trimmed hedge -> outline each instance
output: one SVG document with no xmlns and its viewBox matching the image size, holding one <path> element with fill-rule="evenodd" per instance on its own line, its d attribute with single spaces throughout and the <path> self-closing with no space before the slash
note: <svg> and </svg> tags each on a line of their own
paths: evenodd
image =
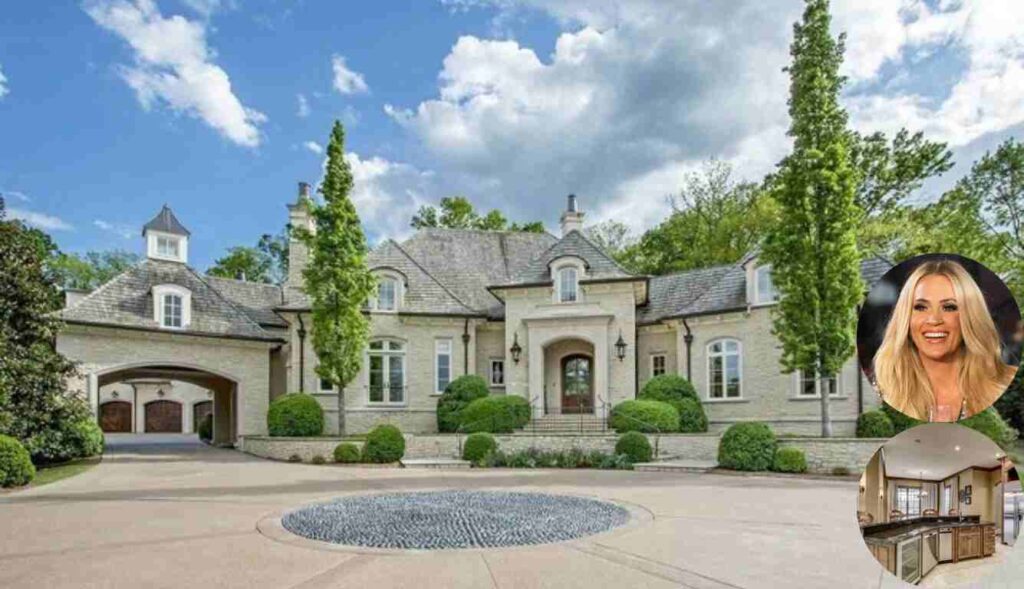
<svg viewBox="0 0 1024 589">
<path fill-rule="evenodd" d="M 856 431 L 857 438 L 889 438 L 895 435 L 895 427 L 892 421 L 884 411 L 880 410 L 871 410 L 860 415 L 857 420 Z"/>
<path fill-rule="evenodd" d="M 687 398 L 700 401 L 693 385 L 685 378 L 676 374 L 662 374 L 646 382 L 637 398 L 641 399 L 654 400 L 672 403 L 674 405 L 680 400 Z"/>
<path fill-rule="evenodd" d="M 17 439 L 0 434 L 0 487 L 5 487 L 21 486 L 29 483 L 34 477 L 36 472 L 29 453 Z"/>
<path fill-rule="evenodd" d="M 278 398 L 271 403 L 267 415 L 269 436 L 288 437 L 318 436 L 322 434 L 324 423 L 323 411 L 318 401 L 311 395 L 299 392 L 287 394 Z"/>
<path fill-rule="evenodd" d="M 680 420 L 679 412 L 673 405 L 660 401 L 636 399 L 624 401 L 614 406 L 609 419 L 609 426 L 619 433 L 634 431 L 650 433 L 662 433 L 678 431 Z"/>
<path fill-rule="evenodd" d="M 787 473 L 801 473 L 806 472 L 807 468 L 806 458 L 804 453 L 801 449 L 793 447 L 780 447 L 776 450 L 772 466 L 772 471 Z"/>
<path fill-rule="evenodd" d="M 337 445 L 333 452 L 334 462 L 349 464 L 352 463 L 357 463 L 361 460 L 361 455 L 359 447 L 352 443 L 344 442 Z"/>
<path fill-rule="evenodd" d="M 213 430 L 213 423 L 212 414 L 207 414 L 201 421 L 197 429 L 198 434 L 200 439 L 208 442 L 212 440 Z"/>
<path fill-rule="evenodd" d="M 757 422 L 736 423 L 728 428 L 720 440 L 718 455 L 718 462 L 721 467 L 729 469 L 747 471 L 764 471 L 772 467 L 774 461 L 777 443 L 775 435 L 767 424 Z"/>
<path fill-rule="evenodd" d="M 460 413 L 468 405 L 475 400 L 489 396 L 489 389 L 487 383 L 480 375 L 463 375 L 451 381 L 438 400 L 436 412 L 437 418 L 438 431 L 442 433 L 449 433 L 456 432 L 460 424 Z"/>
<path fill-rule="evenodd" d="M 708 431 L 708 420 L 701 404 L 698 399 L 683 398 L 675 405 L 680 414 L 679 427 L 679 431 L 683 433 L 703 433 Z"/>
<path fill-rule="evenodd" d="M 460 412 L 460 423 L 459 430 L 468 433 L 480 432 L 499 433 L 510 433 L 525 426 L 530 420 L 531 412 L 529 402 L 524 398 L 513 395 L 502 395 L 482 398 L 471 402 Z"/>
<path fill-rule="evenodd" d="M 523 468 L 587 468 L 610 469 L 632 469 L 632 462 L 624 455 L 618 455 L 608 454 L 597 450 L 586 452 L 578 448 L 573 448 L 563 451 L 545 451 L 535 448 L 530 448 L 516 452 L 506 453 L 500 450 L 490 455 L 482 462 L 481 466 L 492 467 Z"/>
<path fill-rule="evenodd" d="M 34 464 L 53 464 L 102 454 L 104 447 L 104 437 L 99 425 L 91 416 L 83 419 L 59 423 L 25 440 L 24 447 L 29 453 Z"/>
<path fill-rule="evenodd" d="M 638 463 L 649 462 L 652 458 L 653 451 L 650 442 L 644 434 L 635 431 L 631 431 L 621 435 L 616 443 L 615 450 L 615 455 L 623 455 L 627 456 L 631 463 Z"/>
<path fill-rule="evenodd" d="M 983 434 L 991 439 L 1002 448 L 1007 449 L 1012 445 L 1017 436 L 1017 432 L 1006 423 L 994 408 L 990 407 L 985 410 L 970 417 L 959 421 L 960 424 L 973 429 Z"/>
<path fill-rule="evenodd" d="M 397 427 L 387 424 L 377 426 L 369 432 L 363 450 L 362 457 L 365 462 L 376 463 L 391 463 L 399 461 L 404 456 L 405 446 L 405 439 Z"/>
<path fill-rule="evenodd" d="M 479 432 L 469 435 L 466 439 L 463 446 L 462 458 L 475 464 L 479 464 L 489 456 L 497 451 L 498 447 L 496 440 L 491 434 L 483 432 Z"/>
</svg>

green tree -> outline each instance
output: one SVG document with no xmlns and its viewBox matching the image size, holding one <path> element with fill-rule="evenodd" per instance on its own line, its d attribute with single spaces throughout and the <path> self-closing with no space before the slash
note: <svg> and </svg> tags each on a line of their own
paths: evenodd
<svg viewBox="0 0 1024 589">
<path fill-rule="evenodd" d="M 584 233 L 591 241 L 617 260 L 624 257 L 627 249 L 634 245 L 636 241 L 627 225 L 614 219 L 609 219 L 590 226 L 584 229 Z"/>
<path fill-rule="evenodd" d="M 763 261 L 772 265 L 773 279 L 781 297 L 773 315 L 773 330 L 782 344 L 782 365 L 785 372 L 800 370 L 822 380 L 821 389 L 828 391 L 827 378 L 838 373 L 853 351 L 856 319 L 855 308 L 863 293 L 855 228 L 860 212 L 855 201 L 857 175 L 848 155 L 847 115 L 838 102 L 845 79 L 839 75 L 845 40 L 831 37 L 828 0 L 807 0 L 802 22 L 794 25 L 794 40 L 791 46 L 792 63 L 787 69 L 791 78 L 789 110 L 792 121 L 789 133 L 794 142 L 793 151 L 781 163 L 773 182 L 772 194 L 779 207 L 779 222 L 771 227 L 763 245 Z M 822 436 L 830 438 L 832 431 L 828 394 L 821 397 Z"/>
<path fill-rule="evenodd" d="M 262 234 L 256 248 L 270 258 L 271 264 L 268 274 L 269 281 L 274 284 L 282 284 L 287 277 L 289 265 L 289 227 L 285 227 L 279 234 Z"/>
<path fill-rule="evenodd" d="M 259 249 L 253 247 L 237 246 L 229 249 L 227 255 L 217 259 L 212 267 L 207 270 L 207 275 L 265 283 L 271 282 L 270 271 L 273 261 L 269 255 Z"/>
<path fill-rule="evenodd" d="M 319 377 L 332 383 L 339 391 L 339 407 L 344 407 L 344 388 L 358 375 L 368 340 L 369 322 L 362 310 L 375 288 L 375 281 L 367 266 L 368 248 L 356 209 L 350 197 L 353 186 L 352 172 L 344 157 L 344 129 L 340 121 L 335 121 L 327 148 L 327 160 L 324 178 L 319 189 L 324 201 L 322 205 L 307 201 L 316 224 L 316 233 L 302 231 L 300 235 L 310 249 L 310 263 L 304 272 L 306 291 L 311 301 L 313 321 L 312 342 L 319 361 L 316 370 Z M 339 411 L 339 432 L 344 432 L 344 411 Z"/>
<path fill-rule="evenodd" d="M 138 255 L 130 252 L 119 250 L 109 251 L 90 251 L 83 255 L 68 253 L 54 252 L 48 262 L 49 268 L 59 286 L 66 289 L 92 290 L 114 278 L 138 263 L 140 259 Z"/>
<path fill-rule="evenodd" d="M 515 231 L 539 233 L 544 231 L 543 224 L 538 221 L 526 223 L 510 223 L 504 215 L 498 210 L 493 210 L 482 216 L 477 211 L 472 203 L 464 196 L 442 197 L 439 207 L 423 205 L 412 218 L 411 225 L 414 229 L 430 228 L 475 229 L 497 231 Z"/>
</svg>

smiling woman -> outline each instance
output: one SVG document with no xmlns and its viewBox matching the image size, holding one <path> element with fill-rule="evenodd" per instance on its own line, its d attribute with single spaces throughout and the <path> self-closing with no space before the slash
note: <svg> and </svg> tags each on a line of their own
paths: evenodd
<svg viewBox="0 0 1024 589">
<path fill-rule="evenodd" d="M 870 377 L 887 404 L 913 418 L 931 421 L 954 421 L 979 413 L 994 403 L 1006 389 L 1016 373 L 1016 367 L 1004 359 L 1004 350 L 993 314 L 979 285 L 962 264 L 951 258 L 927 256 L 908 261 L 912 270 L 900 290 L 884 330 L 884 336 L 872 359 Z M 1002 307 L 1016 315 L 1014 323 L 1019 322 L 1019 312 L 1014 304 Z M 1007 354 L 1014 362 L 1016 354 Z"/>
</svg>

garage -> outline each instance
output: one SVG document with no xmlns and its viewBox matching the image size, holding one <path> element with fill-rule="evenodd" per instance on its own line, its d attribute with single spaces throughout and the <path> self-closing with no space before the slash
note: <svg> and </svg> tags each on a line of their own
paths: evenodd
<svg viewBox="0 0 1024 589">
<path fill-rule="evenodd" d="M 182 426 L 182 409 L 180 404 L 176 402 L 167 400 L 158 400 L 145 404 L 145 433 L 180 433 L 183 431 Z"/>
<path fill-rule="evenodd" d="M 132 430 L 132 409 L 131 403 L 124 401 L 110 401 L 103 403 L 100 407 L 100 425 L 103 432 L 110 433 L 130 433 Z"/>
</svg>

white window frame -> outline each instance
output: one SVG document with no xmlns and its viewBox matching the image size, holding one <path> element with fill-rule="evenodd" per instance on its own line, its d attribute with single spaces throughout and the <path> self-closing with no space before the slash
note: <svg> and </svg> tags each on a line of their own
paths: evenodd
<svg viewBox="0 0 1024 589">
<path fill-rule="evenodd" d="M 778 292 L 774 285 L 774 281 L 772 275 L 772 269 L 771 265 L 762 265 L 754 268 L 753 274 L 754 278 L 754 304 L 760 305 L 775 304 L 778 300 Z M 763 273 L 767 273 L 770 286 L 771 284 L 770 298 L 766 298 L 761 289 L 761 277 Z"/>
<path fill-rule="evenodd" d="M 920 516 L 923 510 L 923 505 L 921 493 L 921 487 L 908 486 L 904 485 L 897 485 L 895 495 L 895 509 L 899 510 L 906 516 Z M 910 509 L 912 491 L 915 491 L 916 497 L 917 508 L 916 512 L 911 512 Z M 906 490 L 905 498 L 905 502 L 907 509 L 901 509 L 900 491 Z"/>
<path fill-rule="evenodd" d="M 505 362 L 504 358 L 491 358 L 489 362 L 489 378 L 488 382 L 491 387 L 505 387 Z M 501 363 L 501 368 L 500 372 L 501 378 L 499 383 L 495 378 L 495 375 L 500 373 L 494 370 L 497 363 Z"/>
<path fill-rule="evenodd" d="M 572 256 L 560 258 L 550 266 L 551 271 L 553 302 L 559 304 L 571 304 L 583 302 L 584 295 L 581 282 L 586 276 L 586 267 L 585 263 L 582 259 Z M 563 301 L 562 282 L 563 271 L 571 269 L 575 272 L 574 289 L 575 287 L 575 296 L 574 300 L 568 301 Z"/>
<path fill-rule="evenodd" d="M 150 230 L 146 232 L 147 246 L 147 255 L 151 258 L 184 263 L 187 261 L 188 245 L 188 239 L 186 236 Z M 166 251 L 161 251 L 161 240 L 165 243 L 174 243 L 176 246 L 176 254 L 167 253 Z"/>
<path fill-rule="evenodd" d="M 187 329 L 191 323 L 191 292 L 182 286 L 168 284 L 154 286 L 152 291 L 153 301 L 154 320 L 161 329 L 176 330 L 180 330 Z M 164 324 L 165 318 L 165 296 L 176 296 L 181 298 L 181 310 L 182 326 L 168 326 Z"/>
<path fill-rule="evenodd" d="M 409 367 L 408 354 L 408 342 L 395 338 L 373 338 L 368 344 L 366 355 L 366 404 L 374 406 L 405 406 L 408 402 L 408 389 L 407 384 Z M 372 401 L 371 396 L 371 377 L 370 358 L 374 355 L 382 356 L 382 377 L 383 395 L 381 401 Z M 402 396 L 401 401 L 391 401 L 390 358 L 399 355 L 402 359 L 402 381 L 400 385 Z M 376 343 L 381 343 L 384 349 L 378 350 L 371 350 L 369 346 Z M 392 343 L 401 346 L 401 350 L 390 350 Z"/>
<path fill-rule="evenodd" d="M 821 380 L 815 377 L 815 393 L 812 395 L 804 394 L 803 381 L 804 383 L 804 373 L 800 370 L 793 371 L 794 377 L 794 397 L 801 399 L 821 399 Z M 832 375 L 832 378 L 835 382 L 835 393 L 831 394 L 829 398 L 840 398 L 843 396 L 842 391 L 842 379 L 840 374 Z"/>
<path fill-rule="evenodd" d="M 579 270 L 574 266 L 570 265 L 559 268 L 556 274 L 557 278 L 557 299 L 559 303 L 576 303 L 580 301 L 579 290 Z M 566 288 L 566 277 L 570 272 L 573 274 L 572 281 L 572 300 L 566 299 L 568 292 Z"/>
<path fill-rule="evenodd" d="M 667 354 L 660 352 L 652 353 L 650 357 L 650 373 L 651 379 L 660 375 L 656 373 L 657 358 L 660 358 L 662 365 L 661 370 L 662 370 L 661 374 L 668 374 L 667 359 Z"/>
<path fill-rule="evenodd" d="M 316 374 L 317 382 L 317 388 L 318 392 L 323 393 L 331 393 L 335 392 L 334 384 L 327 383 L 331 385 L 327 388 L 324 388 L 325 379 Z"/>
<path fill-rule="evenodd" d="M 377 282 L 371 302 L 370 310 L 381 313 L 398 313 L 403 304 L 404 292 L 404 280 L 402 276 L 393 272 L 379 272 L 374 275 Z M 385 281 L 393 281 L 394 285 L 394 304 L 392 308 L 382 308 L 380 304 L 380 285 Z"/>
<path fill-rule="evenodd" d="M 708 343 L 705 348 L 706 360 L 706 399 L 711 402 L 734 401 L 743 399 L 743 349 L 741 340 L 733 338 L 718 338 Z M 727 364 L 726 357 L 734 353 L 725 351 L 725 343 L 735 343 L 737 347 L 735 354 L 737 355 L 737 368 L 739 376 L 736 396 L 728 396 Z M 723 358 L 723 367 L 722 396 L 716 397 L 712 395 L 712 368 L 713 358 Z M 713 352 L 711 347 L 717 344 L 722 344 L 722 352 Z"/>
<path fill-rule="evenodd" d="M 434 382 L 435 394 L 439 394 L 443 393 L 448 384 L 453 380 L 454 350 L 454 346 L 452 338 L 435 338 L 434 355 Z M 448 378 L 444 386 L 441 386 L 441 361 L 442 357 L 447 357 L 448 363 Z M 447 350 L 443 349 L 447 346 Z"/>
</svg>

